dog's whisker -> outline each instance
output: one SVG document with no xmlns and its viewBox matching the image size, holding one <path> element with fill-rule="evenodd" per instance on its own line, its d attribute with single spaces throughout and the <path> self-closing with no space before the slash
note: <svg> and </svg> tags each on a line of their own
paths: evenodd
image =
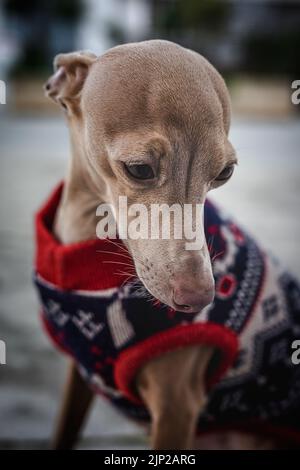
<svg viewBox="0 0 300 470">
<path fill-rule="evenodd" d="M 121 288 L 123 288 L 125 284 L 129 285 L 130 286 L 134 284 L 134 282 L 135 282 L 133 277 L 131 276 L 133 275 L 128 275 L 122 283 L 120 287 Z"/>
<path fill-rule="evenodd" d="M 133 266 L 128 263 L 123 262 L 119 261 L 105 260 L 101 262 L 104 262 L 102 263 L 109 264 L 118 264 L 126 266 L 129 268 L 133 268 Z"/>
<path fill-rule="evenodd" d="M 132 257 L 128 254 L 116 252 L 104 250 L 95 250 L 99 253 L 107 254 L 111 254 L 124 257 L 130 259 L 132 259 Z"/>
<path fill-rule="evenodd" d="M 221 251 L 217 253 L 214 255 L 213 254 L 212 261 L 215 261 L 216 258 L 220 256 L 224 253 L 224 249 L 223 251 Z"/>
<path fill-rule="evenodd" d="M 214 233 L 210 238 L 208 242 L 208 251 L 211 252 L 213 248 L 214 237 Z"/>
<path fill-rule="evenodd" d="M 105 239 L 115 246 L 119 248 L 123 253 L 116 253 L 114 254 L 120 255 L 127 256 L 131 259 L 133 259 L 126 247 L 121 245 L 121 244 L 115 242 L 115 241 L 108 238 L 109 239 Z M 147 266 L 144 261 L 136 256 L 135 255 L 135 259 L 145 267 Z"/>
<path fill-rule="evenodd" d="M 135 277 L 134 273 L 130 273 L 126 271 L 119 271 L 121 270 L 115 272 L 118 274 L 122 274 L 122 275 Z"/>
<path fill-rule="evenodd" d="M 110 239 L 107 239 L 109 242 L 121 249 L 122 253 L 118 252 L 114 252 L 103 250 L 97 250 L 98 253 L 111 254 L 118 256 L 122 256 L 129 259 L 133 261 L 133 259 L 132 257 L 126 248 L 116 243 Z M 136 261 L 137 261 L 141 264 L 146 268 L 147 266 L 147 264 L 141 259 L 136 256 L 135 257 Z"/>
<path fill-rule="evenodd" d="M 120 273 L 133 276 L 134 277 L 135 276 L 133 272 L 124 271 L 120 271 L 119 269 L 119 273 Z"/>
<path fill-rule="evenodd" d="M 126 247 L 120 243 L 118 243 L 115 241 L 109 238 L 108 238 L 105 240 L 117 247 L 122 251 L 128 253 L 128 251 Z"/>
</svg>

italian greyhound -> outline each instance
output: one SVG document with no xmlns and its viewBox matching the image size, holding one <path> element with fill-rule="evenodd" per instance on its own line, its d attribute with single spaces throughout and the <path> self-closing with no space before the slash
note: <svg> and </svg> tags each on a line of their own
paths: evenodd
<svg viewBox="0 0 300 470">
<path fill-rule="evenodd" d="M 96 209 L 100 202 L 112 204 L 117 214 L 119 194 L 127 196 L 129 204 L 142 203 L 149 208 L 151 203 L 182 204 L 204 203 L 207 193 L 230 180 L 237 160 L 234 149 L 228 139 L 230 123 L 230 102 L 228 92 L 222 77 L 206 59 L 197 53 L 167 41 L 153 40 L 114 47 L 99 57 L 89 52 L 77 52 L 58 55 L 55 59 L 55 72 L 45 85 L 46 94 L 62 107 L 65 113 L 70 131 L 72 155 L 54 225 L 54 233 L 63 245 L 94 238 L 97 222 Z M 136 378 L 136 389 L 151 415 L 151 446 L 155 449 L 193 449 L 197 419 L 206 402 L 205 375 L 214 351 L 213 347 L 197 345 L 179 349 L 149 361 L 139 372 Z M 184 247 L 186 239 L 158 240 L 128 239 L 124 242 L 132 258 L 137 275 L 153 297 L 175 310 L 188 313 L 199 312 L 213 301 L 215 288 L 208 246 L 206 241 L 201 250 L 187 251 Z M 73 445 L 93 396 L 72 362 L 61 414 L 54 442 L 54 448 L 65 448 Z M 203 446 L 207 448 L 254 448 L 259 445 L 255 438 L 243 440 L 237 435 L 225 436 L 221 433 L 217 441 L 205 440 Z"/>
</svg>

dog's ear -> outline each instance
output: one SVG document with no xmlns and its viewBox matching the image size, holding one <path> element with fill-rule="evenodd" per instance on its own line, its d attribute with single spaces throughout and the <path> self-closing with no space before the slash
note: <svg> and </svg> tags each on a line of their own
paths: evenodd
<svg viewBox="0 0 300 470">
<path fill-rule="evenodd" d="M 51 98 L 65 109 L 75 111 L 80 99 L 81 91 L 86 78 L 89 72 L 90 66 L 94 63 L 97 58 L 96 54 L 84 51 L 56 55 L 54 61 L 54 74 L 49 79 L 44 86 L 44 89 L 47 96 Z"/>
</svg>

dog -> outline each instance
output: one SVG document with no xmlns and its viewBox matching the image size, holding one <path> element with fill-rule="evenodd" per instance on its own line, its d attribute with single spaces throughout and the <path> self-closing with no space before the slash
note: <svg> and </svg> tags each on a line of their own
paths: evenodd
<svg viewBox="0 0 300 470">
<path fill-rule="evenodd" d="M 118 241 L 103 247 L 105 261 L 111 249 L 114 262 L 133 264 L 136 275 L 159 305 L 151 307 L 147 319 L 149 328 L 153 327 L 154 310 L 161 313 L 157 325 L 167 330 L 171 327 L 180 332 L 180 342 L 174 339 L 172 348 L 161 346 L 161 339 L 144 353 L 142 362 L 122 353 L 122 365 L 117 367 L 121 393 L 103 381 L 100 373 L 89 377 L 85 369 L 80 376 L 75 363 L 82 352 L 74 353 L 65 340 L 78 328 L 81 334 L 86 326 L 81 307 L 96 308 L 84 290 L 102 291 L 101 303 L 113 299 L 141 309 L 138 319 L 147 311 L 145 301 L 116 279 L 113 265 L 96 265 L 91 256 L 90 246 L 96 251 L 97 206 L 101 203 L 111 204 L 118 216 L 118 197 L 125 194 L 129 204 L 142 203 L 149 208 L 152 203 L 179 204 L 204 204 L 208 192 L 227 182 L 232 175 L 238 158 L 228 138 L 230 123 L 230 101 L 225 83 L 213 66 L 201 55 L 168 41 L 153 40 L 114 47 L 100 57 L 88 52 L 61 54 L 54 59 L 55 72 L 45 85 L 46 94 L 62 107 L 66 115 L 70 132 L 72 157 L 64 182 L 38 215 L 37 244 L 51 247 L 37 254 L 37 283 L 46 318 L 45 323 L 49 333 L 73 357 L 62 410 L 53 446 L 57 449 L 73 447 L 94 393 L 86 385 L 85 379 L 121 406 L 125 397 L 133 418 L 144 418 L 145 409 L 151 424 L 151 446 L 155 449 L 190 449 L 195 447 L 195 439 L 200 415 L 210 431 L 211 414 L 209 376 L 229 374 L 214 399 L 220 416 L 233 421 L 231 431 L 214 428 L 214 438 L 201 438 L 204 448 L 274 448 L 279 427 L 291 427 L 284 434 L 287 440 L 300 442 L 296 424 L 290 425 L 290 416 L 299 413 L 299 401 L 295 396 L 299 381 L 297 372 L 289 360 L 289 344 L 282 343 L 283 356 L 276 350 L 280 339 L 293 341 L 299 320 L 291 319 L 291 312 L 300 311 L 295 299 L 300 291 L 296 281 L 271 263 L 247 235 L 210 203 L 205 204 L 207 223 L 203 230 L 211 230 L 212 244 L 225 248 L 226 256 L 221 254 L 212 263 L 211 248 L 206 240 L 200 250 L 186 251 L 185 239 L 157 240 L 129 239 L 123 241 L 126 251 Z M 249 379 L 255 367 L 255 354 L 262 354 L 256 341 L 262 337 L 271 338 L 275 358 L 269 366 L 272 379 L 278 370 L 280 378 L 288 377 L 292 392 L 280 413 L 273 399 L 268 405 L 268 412 L 257 405 L 259 423 L 270 417 L 277 423 L 271 433 L 266 425 L 266 440 L 257 437 L 257 423 L 249 429 L 235 422 L 237 411 L 248 420 L 251 411 L 242 397 L 238 384 L 242 377 Z M 105 322 L 116 321 L 111 308 L 109 318 L 101 314 L 101 323 L 93 322 L 93 329 L 83 333 L 90 339 L 107 328 Z M 273 296 L 280 305 L 276 310 L 271 304 L 264 323 L 260 321 L 262 305 L 267 307 Z M 235 285 L 242 281 L 227 272 L 234 264 L 244 283 L 240 291 Z M 254 345 L 249 358 L 242 347 L 251 336 Z M 127 330 L 138 328 L 129 314 L 124 320 Z M 71 314 L 60 305 L 74 306 L 78 302 L 79 308 Z M 256 386 L 262 387 L 268 379 L 258 374 Z M 251 381 L 247 385 L 253 395 L 257 391 Z M 228 300 L 240 294 L 233 307 Z M 63 288 L 57 293 L 54 288 L 56 281 Z M 266 267 L 277 274 L 267 277 Z M 87 284 L 91 271 L 98 274 Z M 63 276 L 72 272 L 70 284 Z M 76 261 L 70 258 L 73 248 L 76 252 Z M 238 271 L 245 261 L 245 272 Z M 219 352 L 226 358 L 222 363 Z"/>
</svg>

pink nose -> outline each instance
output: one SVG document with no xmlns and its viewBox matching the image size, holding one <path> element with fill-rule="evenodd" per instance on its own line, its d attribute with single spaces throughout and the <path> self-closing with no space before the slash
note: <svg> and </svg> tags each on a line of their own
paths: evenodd
<svg viewBox="0 0 300 470">
<path fill-rule="evenodd" d="M 212 302 L 214 298 L 214 284 L 212 279 L 207 280 L 202 282 L 195 282 L 195 280 L 189 280 L 180 278 L 176 278 L 170 281 L 172 287 L 174 308 L 177 310 L 190 313 L 194 313 L 199 312 L 206 306 Z"/>
</svg>

